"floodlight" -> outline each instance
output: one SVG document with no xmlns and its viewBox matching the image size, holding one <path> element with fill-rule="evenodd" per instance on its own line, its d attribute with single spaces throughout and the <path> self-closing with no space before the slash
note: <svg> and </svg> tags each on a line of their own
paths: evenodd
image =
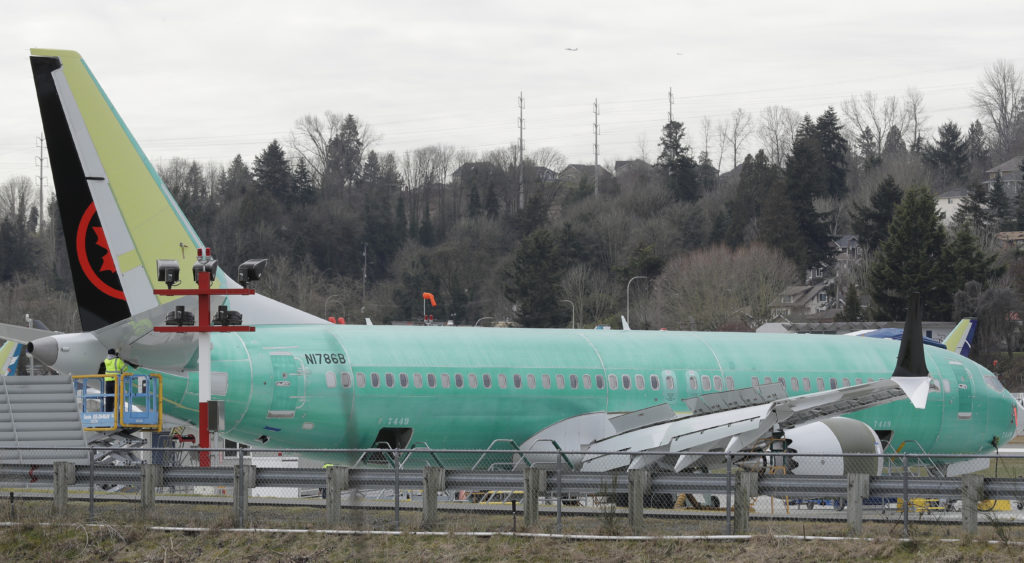
<svg viewBox="0 0 1024 563">
<path fill-rule="evenodd" d="M 197 261 L 193 266 L 193 273 L 194 281 L 198 284 L 199 277 L 199 273 L 204 271 L 209 273 L 211 282 L 215 278 L 217 266 L 217 260 L 208 259 Z"/>
<path fill-rule="evenodd" d="M 240 265 L 238 271 L 237 282 L 244 287 L 248 287 L 249 283 L 257 281 L 260 279 L 266 266 L 267 259 L 250 259 Z"/>
<path fill-rule="evenodd" d="M 158 281 L 166 284 L 169 291 L 173 285 L 178 285 L 179 279 L 180 267 L 176 260 L 171 260 L 157 259 Z"/>
</svg>

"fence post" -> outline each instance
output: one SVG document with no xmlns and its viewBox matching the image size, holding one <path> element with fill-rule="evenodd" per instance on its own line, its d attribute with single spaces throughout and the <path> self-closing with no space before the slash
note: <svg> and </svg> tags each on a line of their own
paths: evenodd
<svg viewBox="0 0 1024 563">
<path fill-rule="evenodd" d="M 855 536 L 859 536 L 862 534 L 863 516 L 863 499 L 869 496 L 869 475 L 865 474 L 857 473 L 848 475 L 847 513 L 848 535 Z"/>
<path fill-rule="evenodd" d="M 425 466 L 423 470 L 422 523 L 421 524 L 422 528 L 429 529 L 435 525 L 437 518 L 437 503 L 438 493 L 446 488 L 445 479 L 445 471 L 443 467 Z"/>
<path fill-rule="evenodd" d="M 726 525 L 725 534 L 730 536 L 733 532 L 733 483 L 733 477 L 732 454 L 726 454 L 726 486 L 725 497 L 726 519 Z"/>
<path fill-rule="evenodd" d="M 973 535 L 977 533 L 978 527 L 978 503 L 981 499 L 984 485 L 984 476 L 976 474 L 966 474 L 962 476 L 962 487 L 963 491 L 962 500 L 962 521 L 964 532 L 969 535 Z"/>
<path fill-rule="evenodd" d="M 545 491 L 547 476 L 545 470 L 535 467 L 526 467 L 524 479 L 525 483 L 525 493 L 523 501 L 524 509 L 524 525 L 528 528 L 532 528 L 538 524 L 539 516 L 539 498 L 541 493 Z"/>
<path fill-rule="evenodd" d="M 89 453 L 89 491 L 88 495 L 89 517 L 89 521 L 91 522 L 95 521 L 95 477 L 94 473 L 95 463 L 95 449 L 90 446 Z"/>
<path fill-rule="evenodd" d="M 156 497 L 156 488 L 162 485 L 162 466 L 149 463 L 144 463 L 142 466 L 142 486 L 140 492 L 142 510 L 148 510 L 154 508 Z"/>
<path fill-rule="evenodd" d="M 234 468 L 233 491 L 233 504 L 235 519 L 235 527 L 241 527 L 245 526 L 247 519 L 247 514 L 249 490 L 255 483 L 255 469 L 253 466 L 244 464 L 244 456 L 239 455 L 239 463 Z"/>
<path fill-rule="evenodd" d="M 758 488 L 758 474 L 754 472 L 744 471 L 739 474 L 739 479 L 736 487 L 735 498 L 734 534 L 744 535 L 749 533 L 749 523 L 750 501 L 751 497 L 756 495 Z"/>
<path fill-rule="evenodd" d="M 628 517 L 629 525 L 634 534 L 642 532 L 644 513 L 644 496 L 648 489 L 650 482 L 650 474 L 648 470 L 642 469 L 629 469 L 628 474 L 629 485 L 628 494 Z"/>
<path fill-rule="evenodd" d="M 909 505 L 910 501 L 909 494 L 909 467 L 906 453 L 902 455 L 903 473 L 903 518 L 904 536 L 909 538 Z"/>
<path fill-rule="evenodd" d="M 53 510 L 55 514 L 62 517 L 66 515 L 68 503 L 68 487 L 75 483 L 75 465 L 71 462 L 64 462 L 58 461 L 53 463 Z"/>
<path fill-rule="evenodd" d="M 330 525 L 339 525 L 341 521 L 341 491 L 345 490 L 349 488 L 349 467 L 331 466 L 327 468 L 326 483 L 327 520 Z"/>
</svg>

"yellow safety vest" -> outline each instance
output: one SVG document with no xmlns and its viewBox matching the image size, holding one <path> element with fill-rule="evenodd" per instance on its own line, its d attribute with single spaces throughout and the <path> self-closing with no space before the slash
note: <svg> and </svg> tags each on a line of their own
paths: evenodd
<svg viewBox="0 0 1024 563">
<path fill-rule="evenodd" d="M 105 359 L 104 362 L 105 374 L 115 374 L 115 375 L 109 375 L 104 378 L 105 381 L 116 381 L 116 375 L 122 373 L 125 367 L 125 363 L 119 358 L 115 357 Z"/>
</svg>

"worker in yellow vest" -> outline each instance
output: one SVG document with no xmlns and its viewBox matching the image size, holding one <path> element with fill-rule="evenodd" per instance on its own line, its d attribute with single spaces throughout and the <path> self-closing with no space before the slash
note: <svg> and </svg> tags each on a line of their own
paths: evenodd
<svg viewBox="0 0 1024 563">
<path fill-rule="evenodd" d="M 100 367 L 100 373 L 105 375 L 104 382 L 104 393 L 109 395 L 105 400 L 105 412 L 113 412 L 115 399 L 114 395 L 116 391 L 116 381 L 119 376 L 123 374 L 126 368 L 125 363 L 114 349 L 109 349 L 106 357 Z"/>
</svg>

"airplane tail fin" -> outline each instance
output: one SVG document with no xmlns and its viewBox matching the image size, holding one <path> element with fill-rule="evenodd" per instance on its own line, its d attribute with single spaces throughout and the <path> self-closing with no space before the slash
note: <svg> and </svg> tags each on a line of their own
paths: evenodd
<svg viewBox="0 0 1024 563">
<path fill-rule="evenodd" d="M 14 341 L 8 341 L 0 347 L 0 377 L 15 375 L 22 350 L 24 345 Z"/>
<path fill-rule="evenodd" d="M 203 244 L 80 55 L 74 51 L 31 49 L 31 62 L 64 232 L 84 331 L 93 331 L 150 310 L 178 298 L 153 296 L 158 276 L 157 259 L 177 261 L 183 274 L 190 271 Z M 232 309 L 241 309 L 240 300 L 258 318 L 248 317 L 245 322 L 324 322 L 314 317 L 267 298 L 247 299 L 232 298 Z M 213 287 L 239 287 L 233 279 L 218 268 Z M 196 288 L 192 275 L 181 275 L 179 289 Z"/>
<path fill-rule="evenodd" d="M 925 408 L 930 382 L 924 351 L 922 320 L 922 307 L 920 301 L 920 294 L 915 292 L 910 297 L 908 301 L 908 312 L 900 347 L 896 366 L 891 379 L 900 386 L 916 408 Z"/>
<path fill-rule="evenodd" d="M 957 353 L 968 358 L 971 352 L 978 322 L 976 318 L 963 318 L 941 343 L 949 350 Z"/>
</svg>

